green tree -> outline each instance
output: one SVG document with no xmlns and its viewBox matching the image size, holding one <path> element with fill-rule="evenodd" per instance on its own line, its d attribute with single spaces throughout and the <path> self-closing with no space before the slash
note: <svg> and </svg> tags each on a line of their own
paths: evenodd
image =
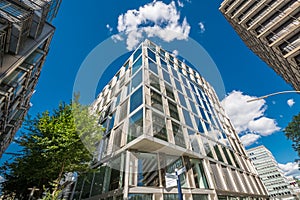
<svg viewBox="0 0 300 200">
<path fill-rule="evenodd" d="M 38 115 L 33 119 L 29 117 L 25 120 L 22 135 L 19 140 L 16 141 L 22 148 L 19 154 L 15 154 L 12 162 L 6 162 L 1 168 L 5 181 L 2 185 L 2 190 L 5 195 L 10 196 L 15 196 L 21 198 L 27 198 L 30 192 L 27 188 L 39 187 L 39 196 L 43 192 L 43 188 L 50 188 L 53 195 L 57 193 L 59 184 L 65 172 L 71 172 L 75 171 L 80 173 L 88 170 L 91 159 L 91 154 L 95 149 L 94 144 L 101 139 L 103 128 L 97 122 L 99 117 L 90 113 L 89 106 L 84 106 L 78 103 L 78 96 L 76 96 L 74 101 L 69 104 L 62 103 L 51 113 L 46 111 Z"/>
<path fill-rule="evenodd" d="M 294 150 L 298 152 L 298 156 L 300 156 L 300 112 L 299 114 L 293 117 L 293 119 L 284 130 L 285 134 L 288 139 L 292 140 L 293 143 L 292 146 L 294 149 Z"/>
</svg>

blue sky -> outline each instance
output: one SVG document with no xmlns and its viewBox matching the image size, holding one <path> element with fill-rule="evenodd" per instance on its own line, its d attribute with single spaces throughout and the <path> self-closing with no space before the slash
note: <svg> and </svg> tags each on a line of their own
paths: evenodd
<svg viewBox="0 0 300 200">
<path fill-rule="evenodd" d="M 125 34 L 129 29 L 138 27 L 142 28 L 157 25 L 158 29 L 154 33 L 163 33 L 169 22 L 184 34 L 181 36 L 161 36 L 162 40 L 170 40 L 174 41 L 191 38 L 201 44 L 213 60 L 221 74 L 224 84 L 227 96 L 223 102 L 230 115 L 237 120 L 232 121 L 240 132 L 244 132 L 239 136 L 244 136 L 244 141 L 251 147 L 264 144 L 271 151 L 281 166 L 289 174 L 296 173 L 294 159 L 298 157 L 291 147 L 291 142 L 287 140 L 281 131 L 300 110 L 300 96 L 295 94 L 287 94 L 275 96 L 262 101 L 251 104 L 245 104 L 245 100 L 251 98 L 248 96 L 259 96 L 283 90 L 294 90 L 288 84 L 246 47 L 230 25 L 218 10 L 221 0 L 214 1 L 208 0 L 203 1 L 193 0 L 156 1 L 146 0 L 128 0 L 124 1 L 116 0 L 107 1 L 91 0 L 85 2 L 64 0 L 57 17 L 54 21 L 56 32 L 52 42 L 50 51 L 43 69 L 36 91 L 31 101 L 33 106 L 29 112 L 30 115 L 35 115 L 39 112 L 53 109 L 62 101 L 70 101 L 72 97 L 73 87 L 76 75 L 82 63 L 90 52 L 99 44 L 114 35 L 122 33 L 123 41 L 128 41 L 129 47 L 135 44 L 134 40 L 126 40 L 130 37 L 142 41 L 137 35 Z M 150 13 L 160 8 L 169 8 L 168 13 L 160 12 L 162 23 L 152 20 Z M 134 13 L 138 16 L 134 19 L 148 19 L 143 23 L 135 24 L 129 16 L 130 13 Z M 153 29 L 142 32 L 145 35 L 153 34 Z M 14 151 L 16 145 L 11 145 L 8 151 Z M 235 112 L 237 110 L 242 111 L 240 114 Z M 118 21 L 119 15 L 122 20 Z M 113 69 L 110 74 L 113 75 Z"/>
</svg>

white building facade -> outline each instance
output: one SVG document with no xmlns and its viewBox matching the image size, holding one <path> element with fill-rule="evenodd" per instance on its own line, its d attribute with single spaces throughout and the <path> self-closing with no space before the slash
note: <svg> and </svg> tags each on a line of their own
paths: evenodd
<svg viewBox="0 0 300 200">
<path fill-rule="evenodd" d="M 121 200 L 126 199 L 135 200 L 139 199 L 148 200 L 172 200 L 178 198 L 178 191 L 176 186 L 166 188 L 166 174 L 175 173 L 175 169 L 186 169 L 180 176 L 183 196 L 184 200 L 241 199 L 266 199 L 267 193 L 247 155 L 245 150 L 219 102 L 214 90 L 199 73 L 171 54 L 146 39 L 129 58 L 98 96 L 92 106 L 93 111 L 101 114 L 99 122 L 107 129 L 94 157 L 93 167 L 96 171 L 79 177 L 73 192 L 73 199 L 98 199 Z"/>
<path fill-rule="evenodd" d="M 272 154 L 266 147 L 262 146 L 257 146 L 259 147 L 252 148 L 248 150 L 247 151 L 249 156 L 261 179 L 267 190 L 268 194 L 271 199 L 296 199 L 296 196 L 291 188 L 291 187 L 287 179 L 279 168 L 277 161 L 275 159 Z"/>
</svg>

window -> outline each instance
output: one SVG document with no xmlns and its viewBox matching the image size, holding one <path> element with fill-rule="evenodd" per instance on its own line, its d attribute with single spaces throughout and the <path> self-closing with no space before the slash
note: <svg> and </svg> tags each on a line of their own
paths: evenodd
<svg viewBox="0 0 300 200">
<path fill-rule="evenodd" d="M 128 200 L 152 200 L 152 194 L 129 194 L 128 196 Z"/>
<path fill-rule="evenodd" d="M 168 70 L 167 63 L 161 59 L 160 60 L 162 68 L 166 70 L 167 72 Z"/>
<path fill-rule="evenodd" d="M 170 116 L 175 119 L 179 121 L 179 116 L 177 108 L 177 106 L 174 102 L 173 104 L 170 100 L 168 100 L 169 108 Z"/>
<path fill-rule="evenodd" d="M 141 84 L 142 80 L 142 70 L 140 70 L 132 79 L 130 91 L 131 92 L 135 89 Z"/>
<path fill-rule="evenodd" d="M 114 151 L 118 150 L 119 148 L 120 150 L 122 138 L 123 132 L 123 124 L 121 125 L 115 130 L 114 135 L 113 150 Z"/>
<path fill-rule="evenodd" d="M 186 108 L 187 108 L 187 103 L 186 105 L 185 97 L 183 96 L 184 95 L 178 92 L 178 94 L 181 105 L 182 106 Z"/>
<path fill-rule="evenodd" d="M 204 137 L 201 137 L 203 145 L 204 145 L 204 149 L 207 156 L 213 158 L 212 150 L 209 143 L 208 139 Z"/>
<path fill-rule="evenodd" d="M 154 112 L 152 112 L 152 117 L 153 133 L 154 137 L 158 138 L 165 141 L 168 141 L 166 126 L 165 119 L 164 117 Z"/>
<path fill-rule="evenodd" d="M 163 72 L 163 77 L 165 81 L 167 81 L 171 86 L 171 80 L 168 72 L 164 70 L 162 70 Z"/>
<path fill-rule="evenodd" d="M 137 186 L 159 186 L 159 177 L 157 154 L 143 153 L 137 153 L 138 161 L 137 180 Z"/>
<path fill-rule="evenodd" d="M 173 68 L 170 69 L 172 69 L 172 73 L 174 77 L 178 79 L 178 75 L 177 71 Z"/>
<path fill-rule="evenodd" d="M 200 194 L 192 194 L 193 199 L 198 200 L 208 200 L 208 195 Z M 218 199 L 220 200 L 220 198 Z"/>
<path fill-rule="evenodd" d="M 183 109 L 181 110 L 183 110 L 183 114 L 185 119 L 186 125 L 187 125 L 193 128 L 193 126 L 190 114 L 187 110 Z"/>
<path fill-rule="evenodd" d="M 128 100 L 126 100 L 121 106 L 121 108 L 119 114 L 119 122 L 123 120 L 127 116 L 128 104 Z"/>
<path fill-rule="evenodd" d="M 203 166 L 201 159 L 200 162 L 197 160 L 193 160 L 193 159 L 191 160 L 193 173 L 194 174 L 194 178 L 196 186 L 196 188 L 202 188 L 209 189 L 207 180 Z M 199 197 L 200 198 L 196 198 L 197 200 L 203 199 Z M 200 195 L 206 197 L 208 197 L 205 195 Z"/>
<path fill-rule="evenodd" d="M 166 94 L 167 96 L 174 100 L 175 100 L 175 98 L 172 87 L 169 86 L 165 84 Z"/>
<path fill-rule="evenodd" d="M 221 152 L 217 144 L 215 144 L 214 147 L 218 160 L 224 162 L 223 158 L 222 157 Z"/>
<path fill-rule="evenodd" d="M 158 69 L 156 63 L 155 64 L 152 60 L 148 59 L 149 70 L 150 70 L 157 75 L 158 75 Z"/>
<path fill-rule="evenodd" d="M 140 110 L 132 116 L 130 117 L 129 122 L 129 128 L 127 140 L 127 143 L 131 142 L 133 140 L 139 136 L 143 134 L 143 109 Z"/>
<path fill-rule="evenodd" d="M 187 96 L 191 99 L 192 99 L 192 95 L 189 88 L 185 87 L 185 89 Z"/>
<path fill-rule="evenodd" d="M 142 65 L 142 56 L 140 56 L 136 62 L 132 65 L 132 74 L 135 74 L 136 70 L 137 72 L 138 70 Z"/>
<path fill-rule="evenodd" d="M 163 194 L 163 199 L 166 200 L 178 200 L 178 194 Z"/>
<path fill-rule="evenodd" d="M 175 143 L 177 145 L 181 147 L 186 148 L 185 142 L 182 130 L 179 124 L 176 123 L 172 121 L 172 127 Z"/>
<path fill-rule="evenodd" d="M 197 115 L 198 115 L 197 108 L 196 110 L 195 103 L 193 101 L 189 100 L 190 104 L 191 107 L 194 114 Z"/>
<path fill-rule="evenodd" d="M 151 58 L 155 63 L 156 61 L 156 56 L 154 52 L 149 49 L 147 49 L 148 57 Z"/>
<path fill-rule="evenodd" d="M 180 90 L 178 91 L 182 92 L 182 88 L 180 82 L 178 80 L 174 79 L 177 90 Z"/>
<path fill-rule="evenodd" d="M 163 109 L 162 96 L 158 93 L 151 89 L 150 94 L 151 92 L 151 105 L 152 107 L 157 109 L 162 112 L 163 112 Z"/>
<path fill-rule="evenodd" d="M 160 91 L 160 89 L 159 78 L 151 73 L 150 74 L 150 86 L 151 86 L 159 91 Z"/>
<path fill-rule="evenodd" d="M 141 87 L 131 95 L 130 100 L 130 113 L 140 106 L 141 104 L 142 106 L 143 101 L 143 97 L 142 90 L 143 92 L 143 87 Z"/>
<path fill-rule="evenodd" d="M 133 59 L 134 62 L 142 53 L 142 49 L 140 48 L 138 49 L 134 52 Z"/>
<path fill-rule="evenodd" d="M 115 113 L 114 113 L 108 117 L 109 121 L 109 126 L 108 124 L 107 132 L 108 132 L 113 128 L 115 119 Z"/>
</svg>

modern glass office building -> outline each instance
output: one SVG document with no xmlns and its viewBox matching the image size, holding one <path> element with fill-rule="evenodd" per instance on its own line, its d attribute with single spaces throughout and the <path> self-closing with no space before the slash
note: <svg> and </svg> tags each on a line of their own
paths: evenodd
<svg viewBox="0 0 300 200">
<path fill-rule="evenodd" d="M 220 10 L 238 34 L 248 47 L 274 70 L 278 74 L 283 77 L 285 81 L 291 84 L 296 90 L 300 90 L 300 17 L 300 0 L 254 0 L 250 1 L 242 0 L 224 0 L 220 6 Z"/>
<path fill-rule="evenodd" d="M 288 179 L 284 175 L 280 169 L 277 162 L 270 151 L 264 146 L 263 145 L 261 146 L 255 147 L 247 150 L 248 153 L 250 158 L 260 177 L 267 190 L 270 199 L 278 199 L 287 200 L 298 199 L 296 194 L 289 183 Z"/>
<path fill-rule="evenodd" d="M 146 40 L 139 46 L 105 87 L 92 105 L 93 112 L 102 113 L 99 121 L 106 129 L 103 139 L 97 145 L 98 149 L 94 156 L 93 167 L 95 171 L 79 177 L 72 195 L 72 199 L 99 199 L 120 200 L 127 199 L 134 200 L 138 199 L 149 200 L 155 199 L 162 200 L 170 200 L 177 199 L 178 191 L 176 186 L 167 188 L 166 182 L 175 169 L 187 169 L 180 176 L 184 200 L 235 199 L 262 199 L 267 197 L 266 192 L 249 159 L 243 146 L 219 102 L 214 90 L 199 73 L 177 58 L 148 40 Z"/>
<path fill-rule="evenodd" d="M 13 139 L 16 132 L 21 125 L 25 115 L 30 107 L 30 99 L 33 93 L 48 52 L 50 43 L 55 29 L 50 22 L 56 14 L 60 4 L 61 0 L 28 0 L 24 1 L 12 0 L 0 0 L 0 157 Z"/>
</svg>

